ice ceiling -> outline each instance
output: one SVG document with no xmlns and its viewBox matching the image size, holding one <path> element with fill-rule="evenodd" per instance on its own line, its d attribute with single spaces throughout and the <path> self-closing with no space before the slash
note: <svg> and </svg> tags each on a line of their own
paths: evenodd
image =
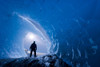
<svg viewBox="0 0 100 67">
<path fill-rule="evenodd" d="M 22 57 L 26 56 L 24 49 L 23 42 L 23 37 L 26 40 L 24 40 L 27 44 L 28 42 L 26 41 L 28 37 L 29 39 L 29 43 L 31 39 L 34 38 L 34 35 L 38 35 L 38 36 L 47 40 L 49 42 L 47 44 L 51 43 L 50 49 L 49 52 L 54 53 L 63 58 L 64 60 L 69 62 L 73 64 L 78 67 L 79 66 L 88 67 L 90 66 L 95 67 L 99 67 L 99 63 L 98 63 L 100 60 L 99 55 L 100 57 L 100 48 L 99 50 L 100 44 L 100 29 L 100 1 L 98 0 L 51 0 L 53 1 L 49 0 L 0 0 L 0 49 L 0 58 L 17 57 Z M 44 42 L 41 43 L 45 43 L 45 40 Z"/>
</svg>

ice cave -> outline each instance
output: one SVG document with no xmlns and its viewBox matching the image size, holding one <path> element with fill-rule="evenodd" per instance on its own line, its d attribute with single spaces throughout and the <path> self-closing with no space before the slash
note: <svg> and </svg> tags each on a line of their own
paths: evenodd
<svg viewBox="0 0 100 67">
<path fill-rule="evenodd" d="M 35 40 L 38 46 L 37 54 L 55 54 L 61 58 L 67 63 L 69 62 L 71 64 L 76 67 L 100 67 L 99 61 L 100 61 L 100 37 L 100 0 L 0 0 L 0 59 L 10 58 L 14 58 L 25 57 L 27 56 L 26 50 L 28 53 L 31 43 Z"/>
</svg>

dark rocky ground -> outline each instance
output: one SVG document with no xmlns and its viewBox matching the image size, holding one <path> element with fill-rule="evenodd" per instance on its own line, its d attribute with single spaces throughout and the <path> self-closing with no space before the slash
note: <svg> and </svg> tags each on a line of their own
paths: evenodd
<svg viewBox="0 0 100 67">
<path fill-rule="evenodd" d="M 53 54 L 49 55 L 45 55 L 41 57 L 31 58 L 26 57 L 24 58 L 16 58 L 2 59 L 0 61 L 0 67 L 72 67 L 72 66 L 66 63 L 61 59 L 59 58 L 55 55 L 51 55 Z"/>
</svg>

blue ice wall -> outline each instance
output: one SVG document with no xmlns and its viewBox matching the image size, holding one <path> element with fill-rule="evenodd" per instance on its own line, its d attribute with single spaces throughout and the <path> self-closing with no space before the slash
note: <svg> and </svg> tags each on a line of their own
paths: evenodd
<svg viewBox="0 0 100 67">
<path fill-rule="evenodd" d="M 16 39 L 15 34 L 16 34 L 16 30 L 15 28 L 17 27 L 16 23 L 20 21 L 15 21 L 19 18 L 12 15 L 16 12 L 24 16 L 27 16 L 39 22 L 40 24 L 45 30 L 49 36 L 52 42 L 51 48 L 50 50 L 51 54 L 52 52 L 56 53 L 65 60 L 70 62 L 76 66 L 81 66 L 85 67 L 87 66 L 96 67 L 100 66 L 98 62 L 100 61 L 100 57 L 99 59 L 100 53 L 99 45 L 100 37 L 100 29 L 100 7 L 100 1 L 98 0 L 0 0 L 0 48 L 1 46 L 0 52 L 5 54 L 0 54 L 0 57 L 9 57 L 5 51 L 4 50 L 4 49 L 8 51 L 10 48 L 9 54 L 13 50 L 10 41 L 6 42 L 5 41 L 5 37 L 3 36 L 9 36 L 10 39 L 9 40 L 13 39 L 13 40 Z M 15 33 L 7 34 L 5 33 L 7 32 L 11 33 L 9 32 L 11 31 L 15 31 Z M 20 55 L 22 56 L 22 52 Z M 7 43 L 9 43 L 9 46 L 8 45 Z M 16 25 L 11 25 L 14 24 Z M 19 34 L 18 37 L 20 36 Z M 14 39 L 12 38 L 14 37 Z M 22 47 L 21 45 L 20 47 Z M 22 51 L 21 49 L 20 51 Z M 11 27 L 8 27 L 9 26 Z"/>
</svg>

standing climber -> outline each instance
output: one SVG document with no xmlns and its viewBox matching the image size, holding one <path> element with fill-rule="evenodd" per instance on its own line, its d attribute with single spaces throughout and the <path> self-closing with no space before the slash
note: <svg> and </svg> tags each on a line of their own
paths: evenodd
<svg viewBox="0 0 100 67">
<path fill-rule="evenodd" d="M 31 52 L 30 53 L 30 58 L 32 55 L 33 50 L 34 52 L 34 57 L 36 57 L 36 54 L 37 46 L 35 42 L 35 40 L 30 47 Z"/>
</svg>

